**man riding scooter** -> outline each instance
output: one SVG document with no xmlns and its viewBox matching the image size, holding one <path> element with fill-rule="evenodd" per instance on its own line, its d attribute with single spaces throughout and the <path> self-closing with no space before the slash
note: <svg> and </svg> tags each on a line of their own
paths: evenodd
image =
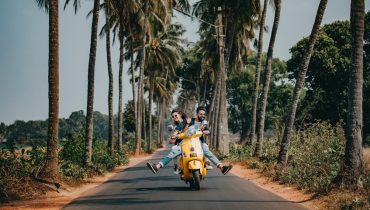
<svg viewBox="0 0 370 210">
<path fill-rule="evenodd" d="M 172 159 L 177 157 L 177 156 L 181 155 L 181 149 L 180 144 L 172 148 L 170 153 L 166 156 L 160 161 L 156 164 L 147 163 L 147 165 L 154 174 L 155 174 L 162 168 L 169 163 Z M 185 132 L 189 125 L 193 121 L 189 118 L 185 119 L 182 119 L 181 114 L 176 110 L 171 111 L 171 116 L 174 120 L 177 125 L 174 132 L 171 136 L 176 136 L 183 132 Z M 224 166 L 218 159 L 209 149 L 208 145 L 206 145 L 203 141 L 201 145 L 204 153 L 204 154 L 211 162 L 217 166 L 224 175 L 229 172 L 233 165 Z M 205 113 L 205 109 L 198 107 L 197 110 L 197 116 L 198 120 L 194 119 L 194 125 L 201 125 L 198 123 L 204 120 Z M 205 130 L 205 126 L 199 126 L 199 128 L 204 134 L 208 134 L 209 130 Z M 178 141 L 182 141 L 179 138 Z M 203 115 L 203 120 L 201 119 Z"/>
</svg>

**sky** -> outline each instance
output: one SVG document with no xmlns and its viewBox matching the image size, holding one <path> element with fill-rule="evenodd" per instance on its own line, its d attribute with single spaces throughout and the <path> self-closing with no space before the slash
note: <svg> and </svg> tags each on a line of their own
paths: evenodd
<svg viewBox="0 0 370 210">
<path fill-rule="evenodd" d="M 34 0 L 2 0 L 0 11 L 0 121 L 8 125 L 17 120 L 45 120 L 48 114 L 48 15 L 42 10 L 38 8 Z M 82 6 L 76 15 L 70 5 L 63 11 L 64 0 L 60 4 L 59 28 L 60 72 L 60 97 L 59 118 L 68 118 L 72 111 L 82 110 L 86 113 L 87 90 L 87 72 L 90 41 L 91 17 L 87 18 L 87 14 L 92 8 L 93 1 L 82 1 Z M 302 38 L 310 34 L 319 2 L 319 0 L 282 0 L 281 18 L 273 56 L 286 60 L 290 58 L 289 49 Z M 105 39 L 100 37 L 98 44 L 95 74 L 95 92 L 94 110 L 107 114 L 108 75 L 106 62 Z M 350 0 L 329 0 L 322 24 L 330 23 L 337 20 L 349 20 L 350 12 Z M 176 12 L 174 21 L 183 24 L 187 31 L 183 37 L 195 43 L 199 38 L 197 32 L 198 22 Z M 119 54 L 118 41 L 112 46 L 112 59 L 114 75 L 114 111 L 118 111 L 118 58 Z M 129 82 L 129 75 L 124 74 L 123 97 L 123 104 L 132 99 L 132 90 Z M 272 29 L 273 11 L 269 6 L 266 23 Z M 270 36 L 267 32 L 264 37 L 264 50 L 266 51 Z M 365 0 L 366 12 L 370 9 L 369 5 L 370 0 Z M 101 19 L 99 21 L 101 27 L 105 20 Z M 124 70 L 126 74 L 128 67 L 127 62 Z"/>
</svg>

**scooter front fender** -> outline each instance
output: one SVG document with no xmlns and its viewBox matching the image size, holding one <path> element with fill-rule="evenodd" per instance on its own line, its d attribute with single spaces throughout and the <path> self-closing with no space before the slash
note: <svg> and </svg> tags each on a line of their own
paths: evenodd
<svg viewBox="0 0 370 210">
<path fill-rule="evenodd" d="M 202 168 L 202 161 L 196 160 L 192 160 L 188 162 L 188 169 L 191 170 L 198 170 Z"/>
</svg>

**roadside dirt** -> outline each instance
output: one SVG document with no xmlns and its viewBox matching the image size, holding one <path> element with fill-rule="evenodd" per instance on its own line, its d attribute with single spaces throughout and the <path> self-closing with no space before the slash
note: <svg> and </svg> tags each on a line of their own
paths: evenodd
<svg viewBox="0 0 370 210">
<path fill-rule="evenodd" d="M 5 210 L 19 210 L 17 209 L 28 210 L 34 209 L 41 210 L 49 210 L 60 209 L 74 199 L 79 197 L 82 193 L 95 187 L 103 183 L 119 172 L 140 162 L 150 158 L 153 155 L 140 155 L 142 156 L 130 157 L 130 164 L 128 165 L 116 168 L 114 171 L 107 173 L 103 176 L 99 177 L 95 177 L 89 180 L 85 183 L 78 186 L 68 186 L 59 193 L 52 191 L 47 193 L 39 198 L 31 200 L 14 201 L 9 203 L 0 204 L 0 209 Z M 248 169 L 239 164 L 234 164 L 233 168 L 230 172 L 232 174 L 247 180 L 251 181 L 257 185 L 286 199 L 292 202 L 300 203 L 310 209 L 323 209 L 319 200 L 312 199 L 312 195 L 304 193 L 292 187 L 288 187 L 274 182 L 260 174 L 256 170 Z M 163 148 L 159 150 L 165 149 Z"/>
<path fill-rule="evenodd" d="M 305 193 L 293 187 L 280 184 L 271 180 L 272 179 L 263 175 L 254 169 L 248 169 L 244 166 L 240 164 L 234 164 L 232 170 L 229 172 L 234 175 L 239 177 L 250 181 L 264 189 L 276 194 L 285 199 L 295 203 L 299 203 L 305 206 L 306 208 L 316 210 L 324 209 L 322 202 L 317 199 L 312 198 L 315 195 Z"/>
<path fill-rule="evenodd" d="M 144 160 L 149 159 L 153 156 L 151 155 L 146 154 L 138 156 L 131 156 L 129 164 L 127 165 L 115 168 L 113 171 L 107 173 L 102 176 L 98 176 L 90 179 L 85 182 L 85 183 L 72 186 L 63 186 L 59 193 L 55 191 L 50 191 L 43 195 L 38 198 L 27 200 L 13 201 L 8 203 L 0 204 L 0 210 L 16 210 L 20 209 L 25 210 L 35 210 L 33 209 L 42 210 L 53 210 L 60 209 L 64 206 L 80 196 L 83 193 L 103 183 L 108 180 L 116 174 L 123 170 L 136 164 Z M 164 148 L 157 150 L 159 151 L 164 149 Z"/>
</svg>

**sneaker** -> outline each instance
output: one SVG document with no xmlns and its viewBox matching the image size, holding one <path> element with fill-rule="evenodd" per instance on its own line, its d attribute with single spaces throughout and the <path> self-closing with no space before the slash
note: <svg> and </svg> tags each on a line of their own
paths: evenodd
<svg viewBox="0 0 370 210">
<path fill-rule="evenodd" d="M 208 170 L 212 170 L 214 168 L 210 165 L 206 165 L 206 169 Z"/>
<path fill-rule="evenodd" d="M 178 174 L 180 174 L 180 170 L 177 168 L 175 168 L 173 173 L 177 175 Z"/>
<path fill-rule="evenodd" d="M 221 170 L 221 172 L 225 175 L 231 170 L 232 166 L 233 165 L 228 165 L 230 166 L 223 166 Z"/>
<path fill-rule="evenodd" d="M 146 164 L 153 173 L 156 174 L 159 170 L 159 168 L 155 165 L 157 164 L 150 164 L 148 161 Z"/>
</svg>

